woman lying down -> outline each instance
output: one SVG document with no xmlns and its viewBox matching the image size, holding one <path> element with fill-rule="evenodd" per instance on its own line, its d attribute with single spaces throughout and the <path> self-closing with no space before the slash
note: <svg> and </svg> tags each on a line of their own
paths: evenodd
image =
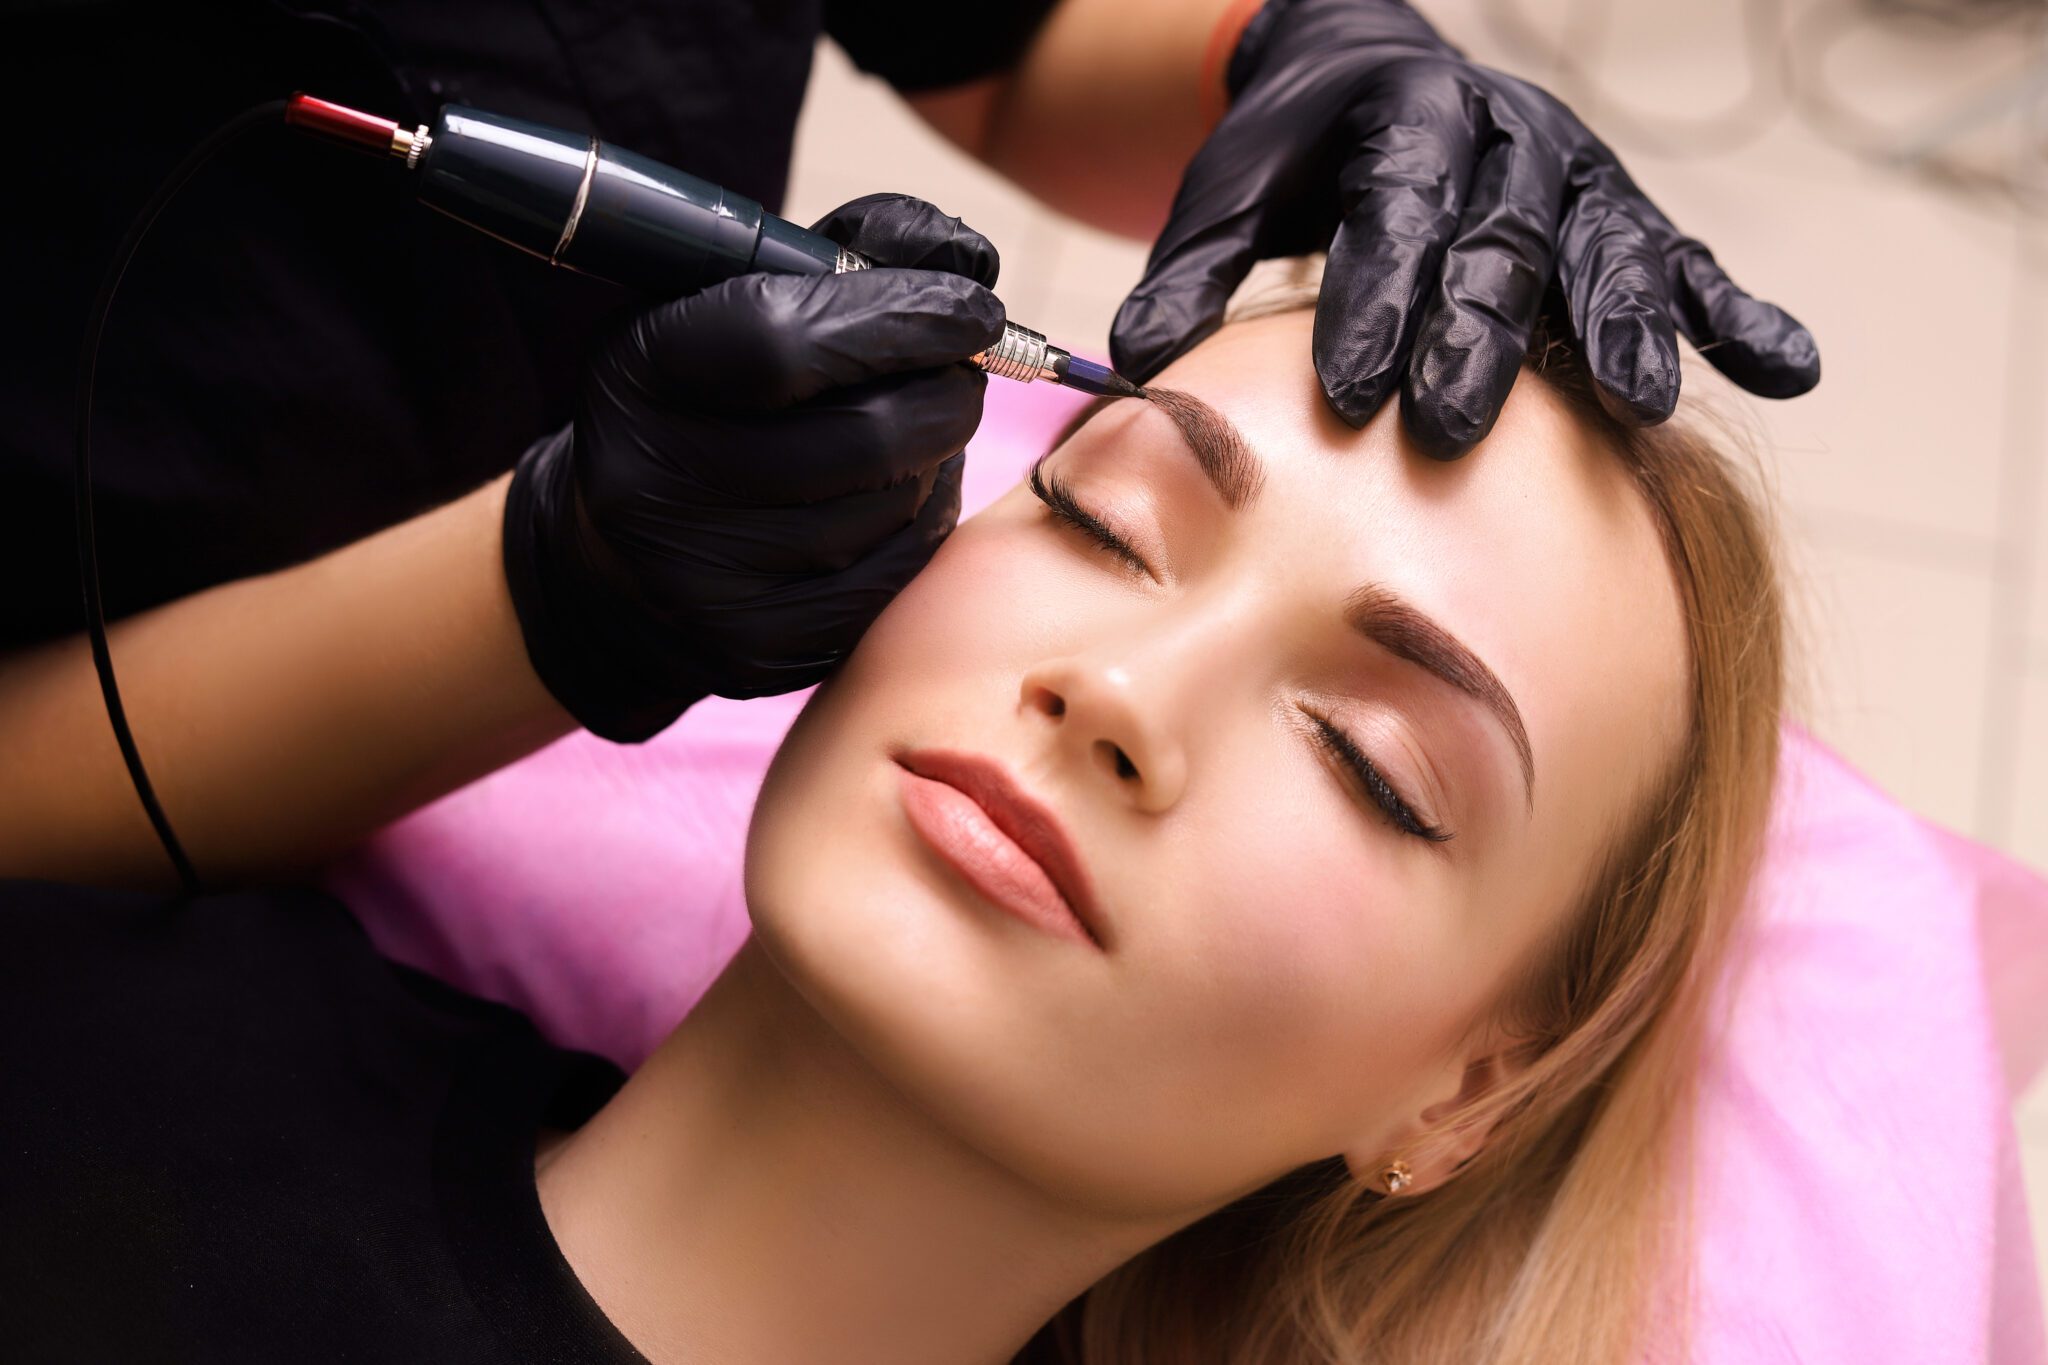
<svg viewBox="0 0 2048 1365">
<path fill-rule="evenodd" d="M 960 526 L 806 709 L 773 762 L 745 859 L 753 935 L 691 1015 L 633 1076 L 543 1042 L 524 1018 L 382 963 L 340 908 L 309 894 L 23 911 L 7 961 L 0 1330 L 21 1357 L 967 1363 L 1622 1362 L 1683 1341 L 1688 1100 L 1709 995 L 1766 816 L 1780 702 L 1780 607 L 1760 518 L 1721 452 L 1685 420 L 1641 431 L 1608 420 L 1574 356 L 1540 338 L 1497 427 L 1474 457 L 1439 465 L 1406 448 L 1393 404 L 1358 432 L 1329 415 L 1308 364 L 1313 288 L 1293 307 L 1233 321 L 1162 374 L 1155 399 L 1101 405 L 998 502 Z"/>
</svg>

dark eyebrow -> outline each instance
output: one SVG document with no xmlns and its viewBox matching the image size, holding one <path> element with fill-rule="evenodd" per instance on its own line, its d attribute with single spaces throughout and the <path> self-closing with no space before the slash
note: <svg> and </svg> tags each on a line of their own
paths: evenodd
<svg viewBox="0 0 2048 1365">
<path fill-rule="evenodd" d="M 1255 497 L 1263 481 L 1263 467 L 1238 429 L 1219 411 L 1187 392 L 1154 386 L 1145 388 L 1145 397 L 1170 418 L 1202 470 L 1223 500 L 1233 511 L 1243 509 Z"/>
<path fill-rule="evenodd" d="M 1531 744 L 1514 699 L 1496 675 L 1462 643 L 1414 606 L 1387 590 L 1368 584 L 1352 592 L 1343 611 L 1347 624 L 1401 658 L 1411 661 L 1485 705 L 1501 723 L 1516 751 L 1525 785 L 1525 801 L 1533 808 L 1534 765 Z"/>
<path fill-rule="evenodd" d="M 1149 385 L 1143 395 L 1172 421 L 1189 451 L 1225 504 L 1235 512 L 1250 504 L 1263 482 L 1263 466 L 1239 430 L 1220 412 L 1190 393 Z M 1116 397 L 1103 395 L 1082 408 L 1056 436 L 1048 449 L 1057 449 Z"/>
</svg>

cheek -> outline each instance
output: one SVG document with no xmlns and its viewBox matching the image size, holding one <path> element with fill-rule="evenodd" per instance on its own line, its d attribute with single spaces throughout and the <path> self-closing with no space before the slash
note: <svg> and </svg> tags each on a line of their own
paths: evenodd
<svg viewBox="0 0 2048 1365">
<path fill-rule="evenodd" d="M 892 600 L 865 633 L 854 652 L 808 704 L 777 753 L 755 814 L 795 795 L 796 774 L 818 772 L 821 777 L 829 750 L 875 752 L 878 746 L 904 739 L 902 719 L 927 717 L 948 700 L 964 701 L 958 689 L 964 678 L 990 671 L 994 662 L 1015 652 L 1008 642 L 1018 633 L 1017 618 L 1008 610 L 990 611 L 990 601 L 1043 601 L 1042 583 L 1033 581 L 1032 558 L 1014 544 L 1025 529 L 997 523 L 998 506 L 958 527 L 910 584 Z"/>
<path fill-rule="evenodd" d="M 1034 523 L 1035 501 L 1020 506 L 1015 492 L 958 528 L 921 572 L 874 622 L 841 673 L 862 684 L 871 677 L 940 679 L 1007 669 L 1018 674 L 1055 644 L 1057 622 L 1074 621 L 1102 596 L 1099 580 L 1092 581 L 1050 529 Z"/>
<path fill-rule="evenodd" d="M 902 819 L 892 752 L 904 745 L 979 733 L 1019 703 L 1021 675 L 1042 645 L 1046 622 L 1077 619 L 1053 551 L 1036 527 L 994 515 L 1000 504 L 957 529 L 921 574 L 882 612 L 848 660 L 814 695 L 774 756 L 755 804 L 746 847 L 745 890 L 754 925 L 785 960 L 801 951 L 818 977 L 851 973 L 886 941 L 901 959 L 889 969 L 929 975 L 939 961 L 961 981 L 956 943 L 942 946 L 931 937 L 964 918 L 935 906 L 949 895 Z"/>
<path fill-rule="evenodd" d="M 1471 987 L 1454 933 L 1456 892 L 1440 867 L 1369 824 L 1313 760 L 1274 761 L 1282 743 L 1258 764 L 1240 766 L 1236 783 L 1211 783 L 1216 795 L 1183 826 L 1162 865 L 1172 869 L 1172 885 L 1154 914 L 1177 900 L 1179 925 L 1168 997 L 1180 1003 L 1161 1042 L 1207 1072 L 1189 1079 L 1214 1093 L 1241 1096 L 1247 1112 L 1263 1112 L 1276 1127 L 1294 1127 L 1288 1144 L 1309 1151 L 1336 1141 L 1399 1101 L 1423 1067 L 1447 1046 L 1465 1021 Z"/>
</svg>

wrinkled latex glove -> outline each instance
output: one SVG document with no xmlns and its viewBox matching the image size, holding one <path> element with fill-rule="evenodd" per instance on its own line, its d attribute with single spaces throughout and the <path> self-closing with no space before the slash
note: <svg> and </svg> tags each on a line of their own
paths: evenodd
<svg viewBox="0 0 2048 1365">
<path fill-rule="evenodd" d="M 885 194 L 852 201 L 813 228 L 869 257 L 877 268 L 827 276 L 744 275 L 638 315 L 589 358 L 573 424 L 531 446 L 515 469 L 504 520 L 504 564 L 529 654 L 544 684 L 585 727 L 613 741 L 644 740 L 707 694 L 741 698 L 787 692 L 819 681 L 933 553 L 958 519 L 963 446 L 980 422 L 985 375 L 962 359 L 995 343 L 1004 329 L 1004 308 L 992 293 L 999 257 L 987 239 L 919 199 Z"/>
<path fill-rule="evenodd" d="M 1417 445 L 1440 460 L 1461 457 L 1489 432 L 1512 385 L 1547 288 L 1555 280 L 1606 410 L 1629 425 L 1654 425 L 1673 412 L 1681 380 L 1674 325 L 1725 375 L 1760 396 L 1793 397 L 1817 383 L 1820 363 L 1811 335 L 1787 313 L 1736 288 L 1702 244 L 1681 234 L 1634 184 L 1611 152 L 1561 103 L 1533 85 L 1468 61 L 1407 6 L 1391 0 L 1269 0 L 1245 31 L 1228 70 L 1233 106 L 1190 163 L 1143 279 L 1119 309 L 1110 344 L 1117 370 L 1142 383 L 1218 327 L 1228 297 L 1257 259 L 1329 249 L 1314 325 L 1313 361 L 1331 407 L 1354 427 L 1364 424 L 1399 383 L 1404 421 Z"/>
</svg>

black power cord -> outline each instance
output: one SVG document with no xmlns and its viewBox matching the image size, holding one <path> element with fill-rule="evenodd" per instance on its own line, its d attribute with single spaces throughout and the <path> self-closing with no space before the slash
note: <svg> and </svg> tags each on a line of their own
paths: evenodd
<svg viewBox="0 0 2048 1365">
<path fill-rule="evenodd" d="M 161 182 L 131 222 L 116 250 L 88 315 L 77 384 L 74 457 L 74 499 L 80 578 L 93 657 L 108 716 L 134 787 L 187 895 L 202 894 L 204 885 L 175 834 L 155 794 L 134 741 L 119 694 L 107 638 L 96 550 L 89 455 L 90 428 L 98 352 L 115 294 L 134 255 L 155 221 L 188 180 L 223 148 L 254 127 L 281 122 L 287 101 L 277 100 L 250 108 L 221 125 L 195 146 Z"/>
</svg>

